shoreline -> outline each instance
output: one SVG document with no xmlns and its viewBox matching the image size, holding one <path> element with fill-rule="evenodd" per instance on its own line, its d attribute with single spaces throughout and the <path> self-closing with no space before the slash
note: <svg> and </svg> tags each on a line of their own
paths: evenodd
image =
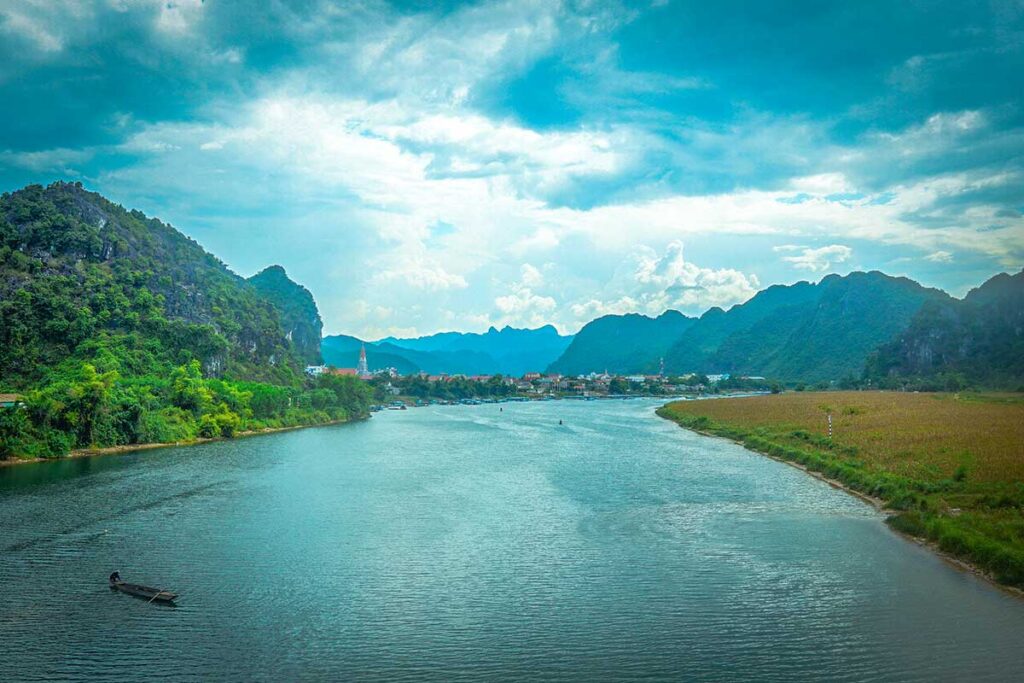
<svg viewBox="0 0 1024 683">
<path fill-rule="evenodd" d="M 853 489 L 839 481 L 830 478 L 822 473 L 811 470 L 801 464 L 760 451 L 741 441 L 702 430 L 684 426 L 668 417 L 658 415 L 664 419 L 668 420 L 683 429 L 706 437 L 726 440 L 751 452 L 797 469 L 872 506 L 885 516 L 884 522 L 887 529 L 905 541 L 926 549 L 950 566 L 957 570 L 974 576 L 1002 592 L 1019 599 L 1024 599 L 1024 590 L 1001 583 L 989 572 L 974 564 L 950 554 L 940 549 L 937 543 L 894 528 L 886 521 L 897 512 L 885 506 L 885 501 Z"/>
<path fill-rule="evenodd" d="M 51 458 L 20 458 L 0 460 L 0 467 L 11 467 L 27 464 L 61 462 L 77 458 L 102 456 L 128 453 L 174 447 L 189 447 L 244 438 L 248 438 L 288 431 L 344 424 L 370 418 L 368 416 L 354 419 L 333 420 L 321 423 L 243 431 L 236 434 L 232 437 L 214 437 L 210 438 L 200 437 L 189 441 L 134 444 L 95 448 L 83 448 L 71 450 L 67 455 Z"/>
</svg>

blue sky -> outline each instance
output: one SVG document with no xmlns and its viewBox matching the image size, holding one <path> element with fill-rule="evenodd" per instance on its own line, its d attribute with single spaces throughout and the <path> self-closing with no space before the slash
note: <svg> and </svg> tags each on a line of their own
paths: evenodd
<svg viewBox="0 0 1024 683">
<path fill-rule="evenodd" d="M 327 330 L 371 337 L 552 323 L 568 333 L 599 314 L 676 308 L 690 314 L 743 301 L 762 287 L 861 269 L 880 269 L 961 295 L 994 273 L 1024 267 L 1024 2 L 986 2 L 497 2 L 335 3 L 307 0 L 248 3 L 188 0 L 0 1 L 0 190 L 67 178 L 176 225 L 245 276 L 276 262 L 315 293 Z"/>
</svg>

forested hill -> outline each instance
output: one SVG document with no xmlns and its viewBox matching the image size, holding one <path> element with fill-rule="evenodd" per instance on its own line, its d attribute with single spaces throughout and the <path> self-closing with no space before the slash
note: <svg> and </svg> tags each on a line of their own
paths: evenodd
<svg viewBox="0 0 1024 683">
<path fill-rule="evenodd" d="M 302 360 L 309 364 L 319 364 L 321 360 L 321 341 L 323 324 L 317 306 L 309 290 L 290 279 L 282 266 L 275 265 L 267 268 L 248 279 L 262 296 L 273 303 L 279 311 L 286 336 L 292 343 Z"/>
<path fill-rule="evenodd" d="M 817 284 L 802 282 L 789 286 L 773 286 L 757 294 L 750 300 L 727 311 L 712 309 L 686 330 L 673 344 L 666 357 L 666 365 L 671 372 L 725 373 L 762 376 L 789 381 L 821 382 L 861 376 L 868 354 L 903 330 L 925 302 L 949 300 L 949 296 L 938 290 L 926 288 L 906 278 L 898 278 L 874 271 L 852 273 L 846 276 L 830 275 Z"/>
<path fill-rule="evenodd" d="M 547 370 L 563 374 L 579 374 L 607 371 L 615 373 L 653 373 L 659 370 L 661 358 L 672 344 L 693 324 L 695 319 L 685 316 L 677 311 L 670 310 L 655 318 L 639 314 L 609 315 L 595 319 L 583 327 L 563 354 Z"/>
<path fill-rule="evenodd" d="M 914 281 L 874 272 L 853 272 L 847 276 L 829 275 L 816 285 L 796 285 L 791 288 L 778 288 L 774 305 L 764 306 L 758 295 L 742 307 L 732 309 L 721 317 L 734 322 L 733 329 L 709 353 L 690 355 L 699 372 L 726 373 L 763 376 L 790 381 L 819 382 L 861 377 L 866 359 L 878 346 L 891 340 L 906 327 L 925 303 L 951 300 L 944 292 L 924 287 Z M 677 342 L 674 350 L 678 351 L 702 340 L 703 317 Z M 673 370 L 684 372 L 690 368 L 679 363 L 678 356 L 671 355 L 667 362 Z M 741 313 L 758 306 L 759 313 L 738 321 Z"/>
<path fill-rule="evenodd" d="M 889 387 L 909 386 L 916 388 L 953 390 L 972 385 L 1019 390 L 1024 386 L 1024 270 L 1014 275 L 1000 273 L 972 291 L 963 299 L 931 302 L 920 310 L 908 328 L 893 341 L 884 345 L 869 359 L 865 375 L 878 386 Z"/>
<path fill-rule="evenodd" d="M 93 362 L 99 369 L 115 369 L 123 375 L 145 375 L 164 371 L 169 366 L 199 359 L 205 375 L 292 382 L 297 381 L 302 354 L 288 338 L 279 309 L 265 296 L 196 243 L 165 223 L 135 210 L 129 211 L 74 183 L 55 183 L 47 187 L 35 185 L 0 196 L 0 377 L 7 388 L 21 388 L 41 381 L 61 362 L 71 358 Z"/>
<path fill-rule="evenodd" d="M 61 456 L 71 449 L 154 443 L 179 443 L 201 438 L 229 437 L 241 431 L 346 420 L 368 414 L 373 390 L 354 378 L 327 376 L 311 379 L 302 374 L 302 361 L 319 358 L 320 317 L 310 294 L 287 278 L 282 268 L 270 268 L 247 282 L 174 228 L 137 211 L 129 211 L 76 184 L 58 183 L 46 187 L 32 186 L 0 196 L 0 391 L 20 391 L 18 406 L 0 410 L 0 459 Z"/>
</svg>

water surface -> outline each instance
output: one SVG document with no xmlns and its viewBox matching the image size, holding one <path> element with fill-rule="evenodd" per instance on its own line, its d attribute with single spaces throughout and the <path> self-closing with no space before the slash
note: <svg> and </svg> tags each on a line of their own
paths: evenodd
<svg viewBox="0 0 1024 683">
<path fill-rule="evenodd" d="M 375 680 L 543 679 L 588 681 L 645 679 L 1024 680 L 1024 605 L 890 532 L 873 508 L 792 468 L 720 440 L 694 435 L 654 416 L 652 401 L 564 402 L 426 408 L 379 414 L 367 422 L 206 445 L 0 469 L 0 680 Z M 179 608 L 165 608 L 109 591 L 104 582 L 114 568 L 128 579 L 168 587 L 183 594 Z"/>
</svg>

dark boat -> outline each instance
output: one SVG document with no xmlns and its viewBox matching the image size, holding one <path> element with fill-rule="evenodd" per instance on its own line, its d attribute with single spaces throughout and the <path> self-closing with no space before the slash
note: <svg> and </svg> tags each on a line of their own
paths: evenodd
<svg viewBox="0 0 1024 683">
<path fill-rule="evenodd" d="M 110 582 L 111 589 L 120 591 L 133 596 L 149 600 L 151 602 L 172 603 L 179 596 L 169 591 L 136 584 L 129 583 L 119 580 Z"/>
</svg>

